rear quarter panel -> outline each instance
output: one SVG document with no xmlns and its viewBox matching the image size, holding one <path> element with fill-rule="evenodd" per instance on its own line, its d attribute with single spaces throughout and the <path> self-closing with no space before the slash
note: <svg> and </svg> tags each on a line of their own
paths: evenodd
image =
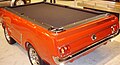
<svg viewBox="0 0 120 65">
<path fill-rule="evenodd" d="M 27 42 L 31 44 L 35 49 L 41 58 L 47 62 L 50 62 L 51 65 L 54 65 L 54 60 L 53 62 L 52 56 L 54 56 L 58 53 L 56 51 L 56 47 L 55 43 L 56 43 L 54 39 L 53 35 L 51 35 L 51 32 L 50 32 L 46 29 L 42 27 L 32 23 L 29 21 L 25 19 L 20 17 L 15 14 L 3 9 L 2 11 L 5 13 L 2 13 L 3 22 L 8 29 L 9 29 L 10 35 L 12 37 L 21 45 L 25 48 L 26 48 L 26 44 Z M 6 19 L 9 18 L 9 20 Z"/>
</svg>

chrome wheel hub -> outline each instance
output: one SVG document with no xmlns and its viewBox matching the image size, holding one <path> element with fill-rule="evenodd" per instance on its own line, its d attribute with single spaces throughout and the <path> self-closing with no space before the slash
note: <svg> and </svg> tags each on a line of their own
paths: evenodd
<svg viewBox="0 0 120 65">
<path fill-rule="evenodd" d="M 7 29 L 5 29 L 5 35 L 8 41 L 10 41 L 10 37 L 8 33 Z"/>
<path fill-rule="evenodd" d="M 33 48 L 30 48 L 29 52 L 30 56 L 30 59 L 33 65 L 40 65 L 39 60 L 39 58 L 36 52 Z"/>
<path fill-rule="evenodd" d="M 20 0 L 16 2 L 16 5 L 24 5 L 24 2 L 21 0 Z"/>
</svg>

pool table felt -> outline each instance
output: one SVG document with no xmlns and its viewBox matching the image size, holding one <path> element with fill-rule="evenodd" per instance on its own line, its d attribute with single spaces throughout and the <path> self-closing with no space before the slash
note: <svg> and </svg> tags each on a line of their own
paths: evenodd
<svg viewBox="0 0 120 65">
<path fill-rule="evenodd" d="M 44 3 L 39 3 L 41 4 L 36 3 L 38 4 L 26 6 L 14 7 L 12 9 L 19 13 L 29 17 L 30 18 L 35 19 L 37 21 L 51 25 L 57 28 L 62 27 L 66 25 L 80 21 L 86 19 L 97 16 L 98 15 L 100 15 L 100 13 L 93 13 L 85 11 L 80 9 L 80 10 L 70 8 L 58 6 Z"/>
</svg>

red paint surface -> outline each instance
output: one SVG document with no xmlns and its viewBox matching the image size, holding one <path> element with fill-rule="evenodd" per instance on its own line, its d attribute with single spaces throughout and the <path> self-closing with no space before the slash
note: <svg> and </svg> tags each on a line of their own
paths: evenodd
<svg viewBox="0 0 120 65">
<path fill-rule="evenodd" d="M 56 35 L 55 33 L 51 32 L 44 28 L 35 24 L 34 24 L 27 20 L 16 15 L 15 14 L 1 8 L 0 10 L 0 14 L 3 20 L 3 24 L 7 27 L 10 35 L 12 37 L 21 45 L 25 48 L 26 48 L 26 42 L 29 42 L 35 49 L 41 58 L 49 63 L 51 64 L 49 65 L 55 65 L 55 63 L 52 58 L 53 56 L 57 57 L 62 58 L 69 55 L 81 50 L 82 49 L 108 36 L 113 33 L 111 27 L 112 25 L 116 25 L 115 28 L 115 33 L 119 28 L 118 18 L 113 15 L 107 16 L 104 18 L 98 19 L 100 20 L 93 21 L 89 23 L 82 25 L 74 27 L 63 32 L 59 33 Z M 59 48 L 64 46 L 68 45 L 70 46 L 70 52 L 63 56 L 60 55 Z M 93 41 L 91 38 L 91 36 L 96 33 L 97 39 Z M 85 55 L 90 52 L 94 50 L 95 49 L 93 49 L 86 53 L 85 54 Z M 106 20 L 106 19 L 110 19 L 111 20 Z M 22 39 L 21 37 L 22 35 Z"/>
</svg>

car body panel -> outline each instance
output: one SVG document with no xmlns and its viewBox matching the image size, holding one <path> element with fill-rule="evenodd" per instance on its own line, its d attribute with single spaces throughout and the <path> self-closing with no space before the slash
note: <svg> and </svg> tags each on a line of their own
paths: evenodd
<svg viewBox="0 0 120 65">
<path fill-rule="evenodd" d="M 74 56 L 77 52 L 89 47 L 93 44 L 102 40 L 103 39 L 113 35 L 119 32 L 119 27 L 118 18 L 116 16 L 109 14 L 111 15 L 107 15 L 102 18 L 100 18 L 93 20 L 93 19 L 88 21 L 91 21 L 84 24 L 80 24 L 76 26 L 72 24 L 74 26 L 71 26 L 64 30 L 59 32 L 54 32 L 51 30 L 49 30 L 49 24 L 48 27 L 41 24 L 39 25 L 32 22 L 34 20 L 27 20 L 29 19 L 21 15 L 17 15 L 9 10 L 2 8 L 0 8 L 1 15 L 2 19 L 2 22 L 6 28 L 7 28 L 10 33 L 10 36 L 14 39 L 21 45 L 25 48 L 26 48 L 26 43 L 30 43 L 35 49 L 41 58 L 47 62 L 51 65 L 55 65 L 57 64 L 54 58 L 55 57 L 59 58 L 59 60 L 64 60 L 64 58 L 69 57 L 73 55 Z M 60 51 L 61 48 L 67 46 L 69 46 L 69 50 L 66 54 L 62 55 Z M 74 58 L 72 59 L 67 59 L 67 63 L 68 62 L 71 60 L 76 59 Z M 98 47 L 96 47 L 91 50 L 93 50 Z M 106 39 L 105 41 L 107 41 Z M 87 51 L 86 53 L 88 53 Z"/>
</svg>

